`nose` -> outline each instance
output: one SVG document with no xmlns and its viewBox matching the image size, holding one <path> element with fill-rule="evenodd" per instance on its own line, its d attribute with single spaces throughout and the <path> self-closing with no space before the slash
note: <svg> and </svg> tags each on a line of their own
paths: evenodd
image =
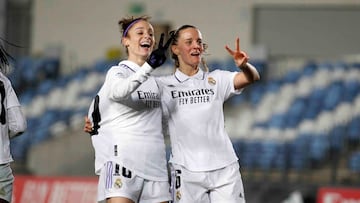
<svg viewBox="0 0 360 203">
<path fill-rule="evenodd" d="M 202 47 L 200 43 L 196 42 L 193 42 L 193 47 L 197 48 L 201 48 Z"/>
<path fill-rule="evenodd" d="M 151 37 L 150 33 L 144 33 L 144 36 L 147 38 L 151 38 Z"/>
</svg>

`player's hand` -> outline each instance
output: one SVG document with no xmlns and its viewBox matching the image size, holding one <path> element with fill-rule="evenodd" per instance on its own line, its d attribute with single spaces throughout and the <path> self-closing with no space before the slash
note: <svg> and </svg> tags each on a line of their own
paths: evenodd
<svg viewBox="0 0 360 203">
<path fill-rule="evenodd" d="M 246 66 L 247 63 L 249 59 L 248 55 L 244 52 L 240 50 L 240 46 L 239 43 L 240 41 L 238 37 L 236 39 L 235 50 L 230 49 L 226 44 L 225 48 L 233 58 L 235 62 L 236 65 L 241 68 Z"/>
<path fill-rule="evenodd" d="M 84 118 L 84 120 L 85 122 L 83 130 L 85 132 L 91 134 L 93 130 L 93 128 L 92 124 L 90 120 L 86 115 Z"/>
<path fill-rule="evenodd" d="M 158 48 L 151 53 L 147 62 L 151 67 L 155 69 L 156 68 L 162 65 L 166 60 L 166 52 L 173 38 L 171 35 L 168 40 L 164 46 L 163 47 L 164 33 L 162 33 L 160 39 Z"/>
</svg>

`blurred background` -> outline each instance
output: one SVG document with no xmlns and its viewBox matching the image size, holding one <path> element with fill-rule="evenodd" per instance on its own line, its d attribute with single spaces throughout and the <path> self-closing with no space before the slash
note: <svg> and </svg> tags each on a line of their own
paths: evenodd
<svg viewBox="0 0 360 203">
<path fill-rule="evenodd" d="M 150 15 L 158 37 L 161 32 L 167 32 L 185 24 L 195 25 L 202 31 L 204 42 L 210 46 L 205 57 L 210 69 L 238 70 L 224 48 L 225 44 L 234 47 L 236 37 L 240 37 L 240 47 L 250 55 L 250 62 L 256 66 L 262 76 L 261 81 L 248 88 L 239 96 L 233 98 L 225 104 L 225 124 L 239 158 L 248 203 L 310 202 L 339 202 L 359 198 L 360 190 L 360 39 L 360 0 L 354 0 L 202 0 L 154 0 L 150 1 L 128 0 L 0 0 L 0 37 L 13 44 L 3 44 L 15 59 L 8 75 L 18 95 L 27 117 L 28 129 L 24 135 L 11 140 L 11 148 L 15 161 L 12 165 L 16 176 L 27 178 L 41 177 L 62 178 L 94 178 L 94 155 L 89 136 L 82 131 L 85 116 L 91 101 L 103 82 L 107 69 L 127 56 L 120 44 L 119 20 L 126 16 Z M 163 68 L 156 70 L 156 74 L 169 74 L 175 69 L 169 59 Z M 321 201 L 319 196 L 324 195 L 327 190 L 333 192 Z M 68 200 L 63 202 L 94 202 L 87 200 Z M 353 196 L 349 195 L 345 190 L 352 191 Z"/>
</svg>

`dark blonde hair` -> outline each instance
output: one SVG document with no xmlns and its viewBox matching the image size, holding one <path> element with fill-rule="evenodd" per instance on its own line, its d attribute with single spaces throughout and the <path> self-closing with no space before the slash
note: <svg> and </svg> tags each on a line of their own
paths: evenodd
<svg viewBox="0 0 360 203">
<path fill-rule="evenodd" d="M 125 17 L 118 21 L 119 29 L 120 27 L 120 32 L 122 37 L 126 37 L 129 29 L 137 22 L 142 20 L 148 22 L 149 24 L 150 17 L 145 15 L 138 17 L 131 16 L 133 17 Z M 126 54 L 128 54 L 128 50 L 126 46 Z"/>
<path fill-rule="evenodd" d="M 177 45 L 180 31 L 185 30 L 183 29 L 191 28 L 198 29 L 198 28 L 192 25 L 183 25 L 177 29 L 170 32 L 170 35 L 173 39 L 171 45 Z M 171 56 L 175 63 L 175 67 L 177 68 L 180 66 L 178 57 L 175 53 L 174 54 L 170 48 L 171 52 Z M 209 69 L 204 58 L 202 56 L 201 62 L 203 66 L 203 70 L 207 72 L 209 71 Z M 203 43 L 203 48 L 204 52 L 207 50 L 208 46 L 207 44 Z"/>
<path fill-rule="evenodd" d="M 141 20 L 151 23 L 149 22 L 150 18 L 149 16 L 143 15 L 144 16 L 136 17 L 133 16 L 129 17 L 125 17 L 120 20 L 119 20 L 118 24 L 120 28 L 120 31 L 123 37 L 126 37 L 127 33 L 127 32 L 135 22 L 137 22 Z"/>
</svg>

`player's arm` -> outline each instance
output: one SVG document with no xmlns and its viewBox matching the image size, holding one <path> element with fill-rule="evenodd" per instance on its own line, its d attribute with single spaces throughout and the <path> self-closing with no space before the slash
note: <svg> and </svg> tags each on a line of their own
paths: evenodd
<svg viewBox="0 0 360 203">
<path fill-rule="evenodd" d="M 234 85 L 235 89 L 239 89 L 243 88 L 252 83 L 256 81 L 260 80 L 260 76 L 257 70 L 254 66 L 249 63 L 248 62 L 245 66 L 239 67 L 242 71 L 236 74 L 234 81 Z"/>
<path fill-rule="evenodd" d="M 119 72 L 115 73 L 109 73 L 109 78 L 106 79 L 109 84 L 110 89 L 109 94 L 109 98 L 115 101 L 119 101 L 124 99 L 126 98 L 133 92 L 144 82 L 147 80 L 153 70 L 153 69 L 149 64 L 145 63 L 144 64 L 135 74 L 128 76 L 124 76 L 120 73 Z"/>
<path fill-rule="evenodd" d="M 241 70 L 241 72 L 237 73 L 234 80 L 234 85 L 235 89 L 240 89 L 258 80 L 260 80 L 260 75 L 255 67 L 249 63 L 248 62 L 249 58 L 247 54 L 243 51 L 240 50 L 239 39 L 237 37 L 235 46 L 235 50 L 230 49 L 227 45 L 225 48 L 233 58 L 235 63 Z"/>
<path fill-rule="evenodd" d="M 160 39 L 159 44 L 157 49 L 152 52 L 147 60 L 136 73 L 126 78 L 122 77 L 119 75 L 113 80 L 108 80 L 112 83 L 110 86 L 111 89 L 110 94 L 110 99 L 117 101 L 125 98 L 138 88 L 142 83 L 146 81 L 151 72 L 165 63 L 166 59 L 166 52 L 172 41 L 174 37 L 170 37 L 164 45 L 163 43 L 164 37 L 164 33 L 162 33 Z"/>
<path fill-rule="evenodd" d="M 27 126 L 27 124 L 26 119 L 22 111 L 20 106 L 14 106 L 16 107 L 12 107 L 7 110 L 8 115 L 9 133 L 9 137 L 12 138 L 13 138 L 20 135 L 26 130 Z"/>
</svg>

